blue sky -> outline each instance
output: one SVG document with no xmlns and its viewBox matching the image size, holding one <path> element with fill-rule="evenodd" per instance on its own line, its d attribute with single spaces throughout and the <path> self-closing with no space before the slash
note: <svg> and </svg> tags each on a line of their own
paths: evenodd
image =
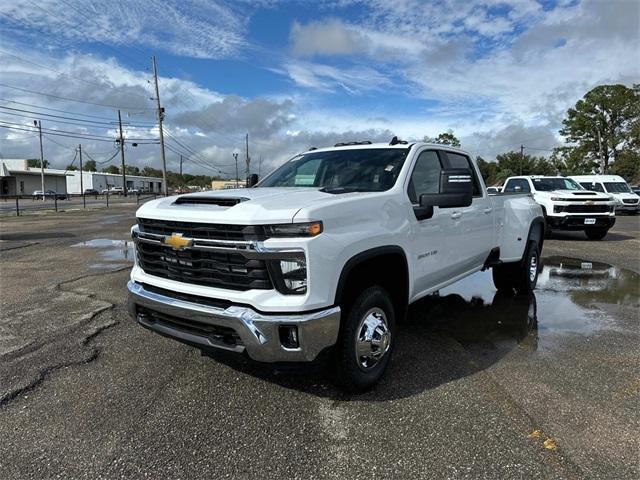
<svg viewBox="0 0 640 480">
<path fill-rule="evenodd" d="M 109 126 L 63 124 L 33 112 L 57 113 L 75 118 L 86 114 L 112 119 L 118 106 L 125 112 L 128 138 L 151 138 L 158 135 L 153 123 L 149 62 L 152 53 L 158 57 L 160 88 L 169 136 L 169 167 L 175 169 L 181 152 L 188 160 L 190 170 L 206 174 L 225 169 L 234 150 L 242 148 L 243 135 L 250 133 L 252 157 L 263 156 L 265 170 L 306 148 L 355 139 L 387 140 L 394 134 L 413 140 L 451 130 L 473 154 L 489 158 L 524 144 L 539 154 L 563 142 L 558 132 L 565 110 L 597 83 L 638 83 L 640 59 L 638 55 L 639 3 L 634 0 L 506 0 L 369 0 L 286 1 L 264 0 L 209 1 L 205 0 L 167 0 L 161 3 L 139 0 L 105 2 L 90 0 L 6 0 L 0 7 L 0 123 L 25 129 L 0 128 L 0 154 L 5 158 L 35 155 L 34 143 L 27 126 L 38 116 L 49 129 L 105 137 L 104 141 L 49 135 L 46 153 L 57 166 L 68 163 L 78 140 L 90 151 L 101 152 L 115 146 L 108 141 L 116 132 Z M 128 158 L 132 164 L 158 166 L 158 146 L 151 144 L 129 149 Z M 7 108 L 31 109 L 21 117 Z"/>
</svg>

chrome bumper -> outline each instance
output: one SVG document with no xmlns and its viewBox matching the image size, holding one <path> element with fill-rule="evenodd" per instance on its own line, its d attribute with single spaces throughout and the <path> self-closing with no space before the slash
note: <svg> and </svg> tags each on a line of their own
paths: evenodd
<svg viewBox="0 0 640 480">
<path fill-rule="evenodd" d="M 335 307 L 313 313 L 291 314 L 261 314 L 247 307 L 231 306 L 225 309 L 186 301 L 162 295 L 146 290 L 138 283 L 129 280 L 127 287 L 129 291 L 128 308 L 130 315 L 146 328 L 186 342 L 207 348 L 217 348 L 240 353 L 244 351 L 254 360 L 264 362 L 283 362 L 312 361 L 324 349 L 335 344 L 337 340 L 340 321 L 340 307 Z M 155 312 L 170 318 L 185 319 L 203 324 L 234 329 L 241 341 L 236 344 L 228 344 L 214 337 L 196 334 L 171 322 L 155 321 L 139 309 Z M 297 326 L 299 348 L 286 348 L 280 343 L 279 326 Z"/>
</svg>

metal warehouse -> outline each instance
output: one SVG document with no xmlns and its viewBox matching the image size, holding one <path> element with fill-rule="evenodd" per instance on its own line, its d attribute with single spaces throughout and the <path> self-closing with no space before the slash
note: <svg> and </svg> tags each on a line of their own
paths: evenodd
<svg viewBox="0 0 640 480">
<path fill-rule="evenodd" d="M 0 195 L 30 195 L 34 192 L 42 189 L 41 169 L 37 167 L 28 167 L 27 160 L 21 159 L 9 159 L 0 161 Z M 58 193 L 67 193 L 67 182 L 65 179 L 68 173 L 63 170 L 44 168 L 44 186 L 45 190 L 52 190 Z"/>
<path fill-rule="evenodd" d="M 82 187 L 84 190 L 89 189 L 94 189 L 100 192 L 103 190 L 115 187 L 123 187 L 123 182 L 122 175 L 98 172 L 92 172 L 82 171 Z M 127 189 L 136 189 L 140 191 L 144 191 L 161 193 L 163 190 L 163 178 L 132 175 L 126 175 L 126 183 Z M 67 191 L 72 194 L 77 194 L 81 193 L 80 172 L 77 171 L 68 172 L 67 179 Z"/>
</svg>

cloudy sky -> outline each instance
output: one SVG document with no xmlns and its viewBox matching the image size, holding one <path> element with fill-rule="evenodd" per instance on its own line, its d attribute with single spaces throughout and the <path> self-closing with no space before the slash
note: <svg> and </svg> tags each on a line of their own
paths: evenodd
<svg viewBox="0 0 640 480">
<path fill-rule="evenodd" d="M 152 1 L 2 0 L 0 7 L 0 158 L 33 158 L 39 155 L 37 138 L 32 130 L 33 119 L 40 119 L 45 130 L 45 157 L 60 168 L 72 161 L 76 144 L 105 166 L 115 151 L 117 109 L 122 109 L 129 164 L 160 167 L 150 63 L 151 54 L 157 55 L 160 94 L 166 114 L 168 168 L 177 171 L 180 152 L 185 157 L 184 170 L 191 173 L 233 173 L 233 150 L 244 153 L 244 134 L 249 132 L 252 171 L 257 171 L 262 157 L 261 174 L 309 146 L 326 146 L 342 140 L 389 140 L 393 134 L 411 140 L 452 130 L 472 154 L 489 158 L 524 144 L 531 154 L 545 154 L 562 141 L 557 132 L 565 111 L 595 85 L 605 83 L 632 83 L 640 81 L 640 0 L 367 0 L 288 1 L 262 0 L 178 0 Z"/>
</svg>

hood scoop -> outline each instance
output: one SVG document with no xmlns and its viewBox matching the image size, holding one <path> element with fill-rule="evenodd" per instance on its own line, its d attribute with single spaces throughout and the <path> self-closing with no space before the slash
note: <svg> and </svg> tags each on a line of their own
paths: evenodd
<svg viewBox="0 0 640 480">
<path fill-rule="evenodd" d="M 175 204 L 209 205 L 215 205 L 223 207 L 231 207 L 248 200 L 250 198 L 242 197 L 224 197 L 192 196 L 183 196 L 177 198 L 174 203 Z"/>
<path fill-rule="evenodd" d="M 592 196 L 596 193 L 594 192 L 574 192 L 573 195 L 582 196 Z"/>
</svg>

